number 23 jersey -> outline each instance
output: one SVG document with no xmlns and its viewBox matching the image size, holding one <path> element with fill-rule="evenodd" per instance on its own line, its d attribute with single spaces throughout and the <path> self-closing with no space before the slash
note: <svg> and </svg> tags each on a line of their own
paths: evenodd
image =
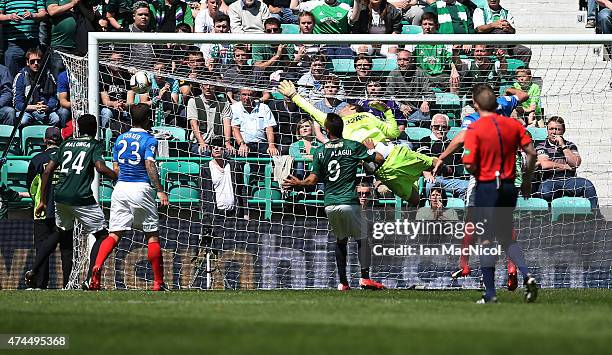
<svg viewBox="0 0 612 355">
<path fill-rule="evenodd" d="M 124 133 L 117 137 L 113 151 L 113 162 L 119 163 L 119 174 L 118 181 L 127 182 L 137 182 L 150 183 L 145 164 L 145 160 L 155 160 L 158 144 L 157 140 L 149 133 L 143 129 L 137 128 L 133 128 L 129 131 Z"/>
<path fill-rule="evenodd" d="M 50 159 L 59 165 L 59 178 L 54 190 L 56 202 L 74 206 L 86 206 L 96 204 L 91 187 L 95 174 L 95 164 L 98 160 L 104 163 L 103 152 L 103 143 L 95 138 L 87 136 L 76 138 L 72 138 L 65 141 L 60 145 L 59 149 L 51 154 Z"/>
</svg>

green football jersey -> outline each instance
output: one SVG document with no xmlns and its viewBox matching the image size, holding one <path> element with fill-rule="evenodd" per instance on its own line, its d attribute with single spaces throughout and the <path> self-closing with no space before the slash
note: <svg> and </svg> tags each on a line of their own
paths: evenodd
<svg viewBox="0 0 612 355">
<path fill-rule="evenodd" d="M 100 161 L 104 163 L 102 142 L 94 138 L 87 136 L 65 140 L 56 152 L 51 155 L 51 160 L 58 164 L 59 174 L 59 180 L 55 186 L 55 200 L 56 202 L 74 206 L 84 206 L 96 204 L 91 187 L 95 174 L 95 162 Z"/>
<path fill-rule="evenodd" d="M 416 59 L 417 65 L 429 75 L 439 75 L 449 68 L 452 61 L 452 53 L 446 45 L 437 44 L 437 45 L 420 44 L 415 46 L 413 53 Z"/>
<path fill-rule="evenodd" d="M 346 205 L 359 204 L 356 192 L 357 181 L 356 177 L 358 166 L 361 161 L 371 162 L 375 160 L 375 154 L 368 154 L 367 149 L 364 145 L 358 142 L 344 139 L 338 139 L 330 141 L 319 147 L 314 151 L 313 158 L 313 166 L 312 173 L 325 183 L 325 192 L 324 203 L 326 206 L 331 205 Z"/>
</svg>

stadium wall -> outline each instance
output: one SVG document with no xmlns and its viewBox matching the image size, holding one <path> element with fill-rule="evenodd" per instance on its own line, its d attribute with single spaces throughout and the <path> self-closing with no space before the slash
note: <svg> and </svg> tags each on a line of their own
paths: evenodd
<svg viewBox="0 0 612 355">
<path fill-rule="evenodd" d="M 217 250 L 217 262 L 213 263 L 213 289 L 334 288 L 336 283 L 333 253 L 334 237 L 321 224 L 327 222 L 297 219 L 292 221 L 271 223 L 239 220 L 225 222 L 232 225 L 224 228 L 223 237 L 212 238 L 212 250 Z M 544 218 L 541 222 L 529 220 L 529 228 L 519 229 L 518 240 L 523 242 L 528 262 L 545 288 L 612 288 L 612 247 L 610 232 L 612 223 L 599 220 L 550 222 Z M 457 284 L 452 284 L 449 275 L 456 262 L 456 256 L 414 257 L 374 257 L 372 272 L 374 278 L 382 280 L 390 288 L 408 288 L 412 287 L 437 288 L 459 287 L 478 288 L 478 276 L 463 279 Z M 199 226 L 195 223 L 188 224 L 180 220 L 170 220 L 161 225 L 162 244 L 165 252 L 165 268 L 166 278 L 174 289 L 202 289 L 206 287 L 206 270 L 196 270 L 191 260 L 197 252 L 193 246 L 199 245 Z M 32 220 L 5 220 L 0 226 L 0 289 L 24 288 L 23 275 L 33 261 Z M 119 252 L 108 260 L 103 276 L 103 288 L 132 289 L 150 288 L 151 270 L 146 257 L 146 247 L 142 233 L 122 239 Z M 50 288 L 61 286 L 61 269 L 58 252 L 51 260 Z M 355 284 L 358 280 L 358 266 L 355 243 L 350 243 L 349 271 Z M 445 237 L 424 235 L 411 242 L 434 245 Z M 505 271 L 504 261 L 500 259 L 497 269 L 499 280 L 503 280 Z M 406 244 L 406 238 L 397 237 L 385 242 L 389 245 Z"/>
</svg>

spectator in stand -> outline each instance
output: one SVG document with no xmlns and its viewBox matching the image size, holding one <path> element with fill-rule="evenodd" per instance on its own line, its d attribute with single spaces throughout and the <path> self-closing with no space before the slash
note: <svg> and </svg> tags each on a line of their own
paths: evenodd
<svg viewBox="0 0 612 355">
<path fill-rule="evenodd" d="M 201 11 L 200 12 L 201 7 L 204 8 L 206 3 L 205 0 L 203 1 L 205 2 L 201 2 L 201 0 L 189 0 L 185 2 L 187 2 L 189 7 L 190 7 L 192 14 L 193 19 L 194 17 L 194 28 L 195 26 L 195 20 Z"/>
<path fill-rule="evenodd" d="M 13 106 L 13 78 L 10 73 L 7 67 L 0 64 L 0 124 L 7 125 L 13 125 L 16 118 L 16 112 Z"/>
<path fill-rule="evenodd" d="M 394 0 L 389 2 L 399 10 L 400 10 L 402 15 L 402 20 L 407 22 L 410 24 L 418 26 L 421 24 L 421 18 L 424 12 L 422 8 L 419 5 L 419 0 Z"/>
<path fill-rule="evenodd" d="M 214 44 L 210 43 L 203 43 L 200 48 L 204 56 L 205 63 L 209 70 L 218 73 L 223 73 L 233 62 L 234 58 L 233 54 L 234 44 L 226 43 L 218 43 Z M 228 15 L 218 12 L 213 19 L 214 24 L 213 33 L 230 33 L 230 19 Z"/>
<path fill-rule="evenodd" d="M 274 128 L 277 124 L 269 107 L 264 103 L 257 101 L 253 91 L 247 87 L 240 90 L 240 100 L 231 105 L 232 115 L 232 124 L 233 136 L 238 147 L 238 155 L 244 157 L 256 157 L 265 158 L 271 156 L 280 155 L 275 143 Z M 253 163 L 251 166 L 251 174 L 252 178 L 249 181 L 250 187 L 257 186 L 257 182 L 263 180 L 263 176 L 261 171 L 264 164 L 260 163 Z"/>
<path fill-rule="evenodd" d="M 458 198 L 465 199 L 468 183 L 461 160 L 462 153 L 454 153 L 443 160 L 447 170 L 439 172 L 435 177 L 429 172 L 423 172 L 426 184 L 426 192 L 430 196 L 430 189 L 435 185 L 439 185 L 451 193 Z M 430 156 L 440 156 L 449 145 L 451 141 L 447 136 L 449 129 L 449 116 L 439 113 L 433 116 L 430 127 L 432 132 L 430 136 L 425 137 L 415 144 L 414 150 L 420 153 Z"/>
<path fill-rule="evenodd" d="M 564 119 L 558 116 L 554 116 L 548 119 L 547 126 L 548 135 L 547 140 L 539 144 L 536 149 L 537 153 L 538 164 L 542 170 L 542 180 L 537 191 L 543 198 L 550 202 L 552 199 L 563 196 L 570 196 L 583 197 L 589 199 L 592 210 L 597 210 L 598 206 L 598 200 L 596 191 L 594 186 L 590 180 L 576 176 L 576 169 L 581 165 L 582 161 L 575 144 L 566 140 L 563 136 L 566 130 Z"/>
<path fill-rule="evenodd" d="M 485 44 L 478 44 L 474 46 L 473 61 L 468 62 L 464 67 L 464 71 L 462 75 L 460 92 L 467 94 L 475 84 L 487 84 L 491 86 L 495 92 L 499 92 L 501 83 L 507 72 L 506 51 L 498 47 L 495 51 L 495 55 L 498 60 L 494 62 L 491 59 L 491 47 Z"/>
<path fill-rule="evenodd" d="M 429 5 L 424 11 L 436 14 L 439 25 L 438 33 L 443 34 L 470 34 L 474 33 L 474 27 L 472 17 L 470 11 L 466 6 L 455 0 L 425 0 Z"/>
<path fill-rule="evenodd" d="M 315 139 L 315 137 L 313 133 L 314 123 L 310 117 L 304 117 L 295 126 L 295 137 L 298 139 L 290 145 L 288 154 L 296 159 L 306 159 L 310 161 L 296 161 L 294 165 L 295 167 L 293 174 L 298 178 L 302 179 L 306 176 L 306 172 L 312 170 L 312 163 L 311 163 L 315 149 L 319 147 L 321 143 Z M 306 191 L 311 190 L 313 191 L 317 188 L 323 189 L 322 185 L 315 187 L 313 185 L 312 189 L 306 189 Z"/>
<path fill-rule="evenodd" d="M 439 185 L 434 185 L 427 194 L 429 203 L 429 206 L 419 208 L 416 215 L 415 220 L 428 220 L 451 221 L 459 220 L 458 216 L 455 210 L 446 208 L 447 200 L 445 189 Z"/>
<path fill-rule="evenodd" d="M 57 112 L 60 118 L 60 128 L 64 128 L 67 122 L 71 117 L 70 87 L 70 83 L 67 71 L 65 70 L 59 74 L 57 85 L 57 94 L 59 105 Z"/>
<path fill-rule="evenodd" d="M 199 12 L 195 19 L 195 23 L 194 32 L 199 33 L 210 33 L 214 32 L 221 33 L 219 32 L 214 31 L 215 24 L 214 19 L 220 14 L 224 14 L 220 9 L 222 1 L 220 0 L 205 0 L 206 8 Z M 228 30 L 222 33 L 225 33 L 229 32 L 229 16 L 228 18 Z"/>
<path fill-rule="evenodd" d="M 191 152 L 197 154 L 206 155 L 210 155 L 210 144 L 214 139 L 219 138 L 224 142 L 229 153 L 235 153 L 234 149 L 231 144 L 232 129 L 231 124 L 232 115 L 230 106 L 227 102 L 218 100 L 216 96 L 216 86 L 208 83 L 200 83 L 201 94 L 199 96 L 190 98 L 187 104 L 187 120 L 190 128 Z M 208 80 L 216 80 L 216 76 L 209 72 L 204 72 L 202 76 Z"/>
<path fill-rule="evenodd" d="M 429 80 L 421 68 L 416 67 L 412 53 L 406 50 L 401 50 L 397 56 L 397 60 L 398 68 L 390 72 L 386 80 L 386 91 L 385 95 L 393 98 L 400 103 L 400 109 L 404 115 L 408 117 L 408 121 L 415 121 L 419 116 L 411 116 L 417 114 L 421 106 L 429 103 L 424 98 L 434 97 Z"/>
<path fill-rule="evenodd" d="M 459 66 L 461 62 L 459 58 L 459 45 L 450 46 L 441 44 L 429 45 L 431 44 L 419 44 L 417 45 L 409 45 L 405 47 L 414 57 L 418 66 L 423 70 L 432 86 L 455 93 L 459 91 L 460 77 L 457 66 Z M 434 13 L 427 12 L 422 16 L 421 25 L 424 34 L 436 34 L 438 31 L 438 20 Z"/>
<path fill-rule="evenodd" d="M 309 72 L 301 76 L 297 83 L 299 94 L 311 101 L 320 99 L 324 96 L 323 88 L 323 84 L 326 73 L 326 68 L 327 58 L 321 54 L 319 55 L 314 55 L 311 59 L 311 66 Z"/>
<path fill-rule="evenodd" d="M 327 74 L 324 79 L 324 98 L 314 104 L 317 109 L 325 113 L 334 113 L 339 114 L 337 113 L 349 104 L 338 97 L 343 91 L 339 77 L 334 74 Z M 314 130 L 316 137 L 319 142 L 324 143 L 328 141 L 328 139 L 324 131 L 317 122 L 314 122 Z"/>
<path fill-rule="evenodd" d="M 385 0 L 367 0 L 367 8 L 362 10 L 358 21 L 353 28 L 353 33 L 376 34 L 400 34 L 402 30 L 402 16 L 401 11 L 396 8 Z M 355 44 L 350 46 L 356 54 L 364 53 L 368 55 L 395 56 L 399 48 L 394 45 L 387 45 Z"/>
<path fill-rule="evenodd" d="M 166 65 L 163 61 L 153 64 L 153 75 L 149 78 L 151 85 L 149 92 L 142 94 L 136 94 L 133 90 L 129 90 L 127 94 L 127 107 L 141 103 L 145 104 L 151 107 L 154 115 L 153 122 L 153 126 L 157 126 L 165 124 L 172 124 L 172 113 L 176 110 L 175 106 L 178 102 L 179 94 L 179 84 L 177 80 L 170 79 L 164 76 Z M 183 127 L 186 125 L 176 125 Z"/>
<path fill-rule="evenodd" d="M 39 23 L 45 19 L 47 12 L 41 0 L 0 0 L 0 11 L 1 35 L 4 40 L 3 46 L 4 56 L 4 64 L 13 78 L 26 64 L 24 61 L 26 51 L 31 48 L 35 48 L 40 44 L 39 39 Z"/>
<path fill-rule="evenodd" d="M 271 15 L 267 6 L 259 0 L 240 0 L 232 3 L 229 7 L 228 14 L 231 20 L 231 33 L 264 33 L 264 23 Z"/>
<path fill-rule="evenodd" d="M 487 0 L 488 5 L 484 8 L 477 8 L 474 12 L 473 20 L 476 33 L 503 34 L 516 34 L 514 18 L 511 13 L 500 5 L 500 0 Z M 530 49 L 522 45 L 514 45 L 509 47 L 503 46 L 502 48 L 506 50 L 511 56 L 524 62 L 526 66 L 529 66 L 532 53 Z"/>
<path fill-rule="evenodd" d="M 355 77 L 350 79 L 345 83 L 344 87 L 346 96 L 355 101 L 366 96 L 366 90 L 367 82 L 372 74 L 372 59 L 368 56 L 364 54 L 360 54 L 355 57 L 354 61 L 355 73 Z"/>
<path fill-rule="evenodd" d="M 317 44 L 296 44 L 294 48 L 296 67 L 297 72 L 304 74 L 310 70 L 310 63 L 313 57 L 314 56 L 321 53 L 321 46 Z M 306 35 L 313 33 L 314 23 L 314 15 L 307 11 L 303 11 L 298 16 L 298 23 L 300 30 L 300 34 Z"/>
<path fill-rule="evenodd" d="M 108 4 L 106 8 L 106 18 L 109 24 L 111 30 L 118 31 L 123 31 L 128 30 L 129 26 L 133 23 L 134 19 L 133 12 L 133 7 L 136 0 L 108 0 Z"/>
<path fill-rule="evenodd" d="M 51 48 L 55 51 L 60 51 L 66 53 L 75 53 L 76 47 L 76 31 L 77 27 L 75 13 L 80 0 L 45 0 L 48 12 L 52 26 L 51 31 Z M 63 62 L 59 54 L 54 52 L 50 58 L 49 68 L 54 77 L 57 80 L 59 74 L 64 68 Z"/>
<path fill-rule="evenodd" d="M 516 109 L 519 119 L 523 121 L 524 125 L 531 127 L 544 127 L 542 112 L 540 101 L 540 86 L 532 81 L 531 69 L 525 68 L 520 68 L 516 70 L 516 81 L 513 86 L 515 88 L 526 92 L 529 96 L 528 100 L 524 102 L 519 106 Z"/>
<path fill-rule="evenodd" d="M 597 24 L 597 1 L 595 0 L 587 0 L 587 20 L 585 26 L 585 28 L 595 28 Z"/>
<path fill-rule="evenodd" d="M 292 69 L 298 64 L 294 61 L 294 46 L 285 44 L 254 44 L 252 47 L 252 57 L 254 69 L 254 74 L 256 78 L 261 78 L 261 82 L 273 81 L 280 82 L 280 77 L 276 78 L 277 75 L 282 75 L 284 79 L 293 79 L 291 75 L 298 76 Z M 264 27 L 265 34 L 278 34 L 282 33 L 281 23 L 276 17 L 271 17 L 265 20 Z"/>
<path fill-rule="evenodd" d="M 299 0 L 291 0 L 290 8 L 295 11 L 308 11 L 312 13 L 315 21 L 313 31 L 314 34 L 330 34 L 334 35 L 350 33 L 350 28 L 358 21 L 362 3 L 365 7 L 365 0 L 355 0 L 353 8 L 346 3 L 342 3 L 337 0 L 314 0 L 303 2 Z M 352 52 L 349 46 L 326 46 L 327 55 L 329 59 L 340 58 L 352 58 Z"/>
<path fill-rule="evenodd" d="M 295 130 L 299 122 L 308 117 L 308 115 L 300 110 L 298 106 L 291 100 L 285 97 L 284 99 L 278 100 L 273 100 L 268 103 L 268 105 L 272 112 L 277 124 L 276 128 L 277 136 L 275 140 L 278 144 L 278 149 L 281 155 L 285 155 L 289 154 L 290 145 L 294 142 L 294 136 Z"/>
<path fill-rule="evenodd" d="M 151 12 L 149 8 L 149 4 L 145 1 L 141 0 L 136 2 L 133 7 L 133 16 L 134 22 L 129 27 L 129 32 L 137 33 L 146 32 L 150 32 L 150 28 Z M 130 54 L 129 63 L 137 63 L 143 67 L 152 67 L 155 61 L 156 51 L 151 44 L 142 43 L 140 44 L 129 44 L 129 52 Z"/>
<path fill-rule="evenodd" d="M 249 56 L 249 52 L 246 45 L 235 45 L 233 53 L 234 61 L 234 65 L 229 67 L 225 72 L 223 76 L 223 80 L 226 85 L 226 94 L 230 102 L 233 103 L 239 102 L 239 89 L 245 87 L 253 86 L 256 82 L 253 73 L 253 67 L 248 64 Z"/>
<path fill-rule="evenodd" d="M 122 62 L 124 54 L 118 51 L 113 51 L 110 55 L 109 59 L 110 65 L 100 65 L 100 92 L 101 102 L 103 106 L 100 112 L 100 128 L 110 127 L 113 132 L 123 133 L 129 130 L 131 119 L 127 109 L 127 93 L 130 79 L 130 75 L 127 70 L 122 69 L 118 65 Z"/>
<path fill-rule="evenodd" d="M 203 235 L 211 236 L 215 235 L 215 230 L 227 225 L 227 219 L 236 217 L 248 219 L 248 213 L 244 188 L 242 168 L 242 163 L 232 159 L 227 159 L 227 152 L 224 147 L 223 138 L 217 137 L 210 142 L 212 160 L 202 164 L 202 199 L 201 197 L 202 204 L 201 209 L 204 217 L 202 223 L 203 231 Z"/>
<path fill-rule="evenodd" d="M 603 34 L 612 34 L 612 1 L 608 0 L 595 0 L 599 6 L 599 10 L 597 14 L 597 23 Z"/>
<path fill-rule="evenodd" d="M 14 80 L 14 108 L 18 111 L 25 109 L 24 115 L 20 123 L 21 127 L 33 124 L 60 125 L 60 118 L 57 112 L 59 105 L 56 92 L 57 91 L 55 79 L 48 69 L 41 74 L 41 78 L 37 87 L 32 87 L 34 83 L 34 79 L 42 65 L 42 58 L 43 54 L 39 48 L 31 49 L 26 52 L 26 58 L 27 66 L 22 69 L 17 75 Z M 33 91 L 30 101 L 26 102 L 27 92 Z"/>
<path fill-rule="evenodd" d="M 264 0 L 263 2 L 267 5 L 270 12 L 271 16 L 277 18 L 281 23 L 286 24 L 296 24 L 298 18 L 293 12 L 290 8 L 290 0 Z"/>
<path fill-rule="evenodd" d="M 194 20 L 192 14 L 191 9 L 188 4 L 180 0 L 149 0 L 150 4 L 149 6 L 153 20 L 152 25 L 154 32 L 168 32 L 172 33 L 176 32 L 177 25 L 184 23 L 193 28 L 194 24 Z"/>
<path fill-rule="evenodd" d="M 382 101 L 387 107 L 393 111 L 399 130 L 404 131 L 406 124 L 406 117 L 400 109 L 400 105 L 393 99 L 386 100 L 382 99 L 384 95 L 384 89 L 382 86 L 380 78 L 372 76 L 368 80 L 366 86 L 366 95 L 367 99 L 358 100 L 357 104 L 362 106 L 365 112 L 368 112 L 385 121 L 384 113 L 374 108 L 369 106 L 370 103 L 376 101 Z M 429 111 L 427 106 L 426 111 L 422 113 L 423 119 L 429 120 Z"/>
</svg>

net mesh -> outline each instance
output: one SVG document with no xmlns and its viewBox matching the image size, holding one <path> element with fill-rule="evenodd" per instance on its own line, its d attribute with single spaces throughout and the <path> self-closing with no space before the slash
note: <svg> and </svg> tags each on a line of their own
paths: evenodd
<svg viewBox="0 0 612 355">
<path fill-rule="evenodd" d="M 327 288 L 338 284 L 334 260 L 335 239 L 323 211 L 323 185 L 299 191 L 281 189 L 279 182 L 288 173 L 304 178 L 311 167 L 309 147 L 327 139 L 320 126 L 307 120 L 310 116 L 275 90 L 280 80 L 294 81 L 300 94 L 324 112 L 340 113 L 347 103 L 355 103 L 384 120 L 382 113 L 367 106 L 373 100 L 385 101 L 392 109 L 403 132 L 397 143 L 434 155 L 439 155 L 430 141 L 433 115 L 440 113 L 448 116 L 448 138 L 459 133 L 462 117 L 473 111 L 469 91 L 474 83 L 488 83 L 503 96 L 508 87 L 516 86 L 520 76 L 529 76 L 523 89 L 533 95 L 527 105 L 512 114 L 527 123 L 537 145 L 546 140 L 545 118 L 563 116 L 568 130 L 563 137 L 576 145 L 583 161 L 576 174 L 594 185 L 554 185 L 550 195 L 536 194 L 516 212 L 517 238 L 526 251 L 528 262 L 545 287 L 610 287 L 611 248 L 608 224 L 596 215 L 610 205 L 610 100 L 610 66 L 595 53 L 602 45 L 528 45 L 529 51 L 512 46 L 426 45 L 422 44 L 337 46 L 288 44 L 278 45 L 113 43 L 100 45 L 100 107 L 101 135 L 110 158 L 116 137 L 130 128 L 129 106 L 140 102 L 152 105 L 154 128 L 160 142 L 159 166 L 162 183 L 170 199 L 170 207 L 159 209 L 166 282 L 175 289 Z M 371 275 L 391 287 L 479 287 L 479 276 L 476 272 L 458 282 L 449 279 L 457 264 L 457 256 L 424 256 L 392 259 L 374 256 Z M 128 233 L 105 264 L 102 288 L 151 288 L 153 277 L 146 255 L 146 241 L 141 232 Z M 415 219 L 416 213 L 364 171 L 357 175 L 370 223 L 399 218 Z M 468 175 L 460 164 L 460 153 L 449 161 L 454 172 L 444 178 L 449 207 L 463 220 Z M 86 111 L 87 59 L 63 55 L 71 80 L 71 96 L 74 114 Z M 70 284 L 77 285 L 85 277 L 88 239 L 81 235 L 74 237 L 79 262 Z M 136 71 L 147 71 L 152 83 L 149 93 L 138 95 L 129 90 L 129 78 Z M 355 244 L 349 243 L 349 272 L 352 287 L 360 275 Z M 100 180 L 100 204 L 108 215 L 113 184 Z M 260 114 L 256 124 L 243 119 L 245 102 Z M 221 160 L 210 159 L 215 138 L 226 148 Z M 428 183 L 420 178 L 421 208 L 427 204 Z M 423 235 L 418 240 L 425 245 L 441 242 L 440 236 Z M 540 171 L 535 178 L 534 191 L 550 176 Z M 248 154 L 242 154 L 238 141 L 248 142 Z M 497 270 L 502 280 L 506 269 L 502 259 Z M 400 246 L 406 242 L 397 236 L 389 245 Z M 270 158 L 270 147 L 279 151 L 281 157 Z M 592 209 L 596 190 L 599 209 Z M 312 127 L 300 131 L 303 121 Z M 266 141 L 273 137 L 273 147 Z"/>
</svg>

